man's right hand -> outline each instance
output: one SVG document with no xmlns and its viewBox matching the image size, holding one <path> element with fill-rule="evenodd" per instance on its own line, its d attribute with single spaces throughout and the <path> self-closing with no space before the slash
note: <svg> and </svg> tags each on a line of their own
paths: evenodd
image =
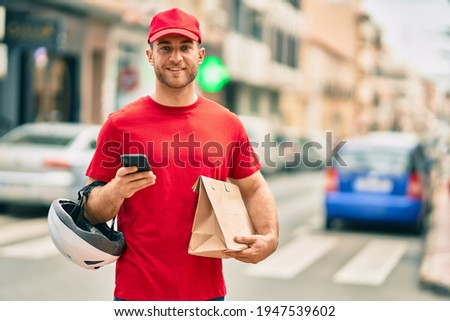
<svg viewBox="0 0 450 321">
<path fill-rule="evenodd" d="M 113 192 L 117 197 L 125 199 L 133 196 L 135 192 L 155 184 L 156 182 L 156 177 L 152 171 L 137 172 L 138 168 L 134 166 L 130 167 L 123 167 L 118 170 L 114 179 L 110 183 L 111 192 Z"/>
<path fill-rule="evenodd" d="M 91 192 L 89 199 L 85 207 L 85 217 L 93 224 L 107 222 L 116 216 L 124 200 L 132 196 L 138 191 L 155 184 L 156 182 L 156 177 L 151 171 L 141 172 L 137 172 L 137 167 L 123 167 L 117 170 L 115 177 L 110 182 L 103 186 L 94 188 Z M 87 184 L 93 183 L 94 179 L 89 178 Z"/>
</svg>

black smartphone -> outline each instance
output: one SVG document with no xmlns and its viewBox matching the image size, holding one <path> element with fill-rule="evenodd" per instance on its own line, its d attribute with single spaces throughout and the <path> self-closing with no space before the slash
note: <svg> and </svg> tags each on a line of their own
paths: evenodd
<svg viewBox="0 0 450 321">
<path fill-rule="evenodd" d="M 147 158 L 145 154 L 123 154 L 125 155 L 121 155 L 121 160 L 124 167 L 129 167 L 134 166 L 138 167 L 138 172 L 146 171 L 150 171 L 151 169 Z"/>
</svg>

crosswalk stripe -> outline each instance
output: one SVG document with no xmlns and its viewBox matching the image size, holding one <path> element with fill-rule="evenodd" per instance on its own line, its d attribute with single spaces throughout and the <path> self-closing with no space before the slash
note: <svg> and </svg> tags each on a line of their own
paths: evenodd
<svg viewBox="0 0 450 321">
<path fill-rule="evenodd" d="M 59 254 L 59 252 L 54 245 L 52 241 L 50 236 L 46 236 L 41 238 L 15 244 L 10 245 L 0 248 L 0 257 L 29 259 L 38 260 L 48 258 L 55 255 Z"/>
<path fill-rule="evenodd" d="M 336 273 L 333 279 L 334 282 L 339 283 L 366 285 L 376 286 L 382 284 L 401 258 L 407 249 L 407 244 L 405 241 L 393 240 L 372 240 L 362 249 Z"/>
<path fill-rule="evenodd" d="M 292 241 L 276 251 L 273 255 L 257 265 L 251 266 L 245 270 L 247 275 L 255 277 L 269 277 L 283 279 L 291 279 L 316 261 L 332 249 L 337 245 L 337 238 L 332 236 L 312 235 L 301 235 Z"/>
<path fill-rule="evenodd" d="M 24 239 L 28 239 L 33 238 L 39 236 L 48 235 L 48 228 L 47 219 L 30 219 L 16 222 L 9 224 L 0 227 L 0 246 L 13 243 Z"/>
</svg>

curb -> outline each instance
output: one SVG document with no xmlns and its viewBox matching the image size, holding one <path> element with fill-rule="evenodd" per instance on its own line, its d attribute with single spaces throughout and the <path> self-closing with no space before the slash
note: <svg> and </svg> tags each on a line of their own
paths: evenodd
<svg viewBox="0 0 450 321">
<path fill-rule="evenodd" d="M 450 295 L 450 195 L 447 184 L 441 184 L 436 191 L 435 197 L 433 203 L 433 209 L 430 218 L 430 228 L 426 236 L 425 243 L 425 252 L 420 269 L 420 282 L 423 286 L 440 294 Z"/>
</svg>

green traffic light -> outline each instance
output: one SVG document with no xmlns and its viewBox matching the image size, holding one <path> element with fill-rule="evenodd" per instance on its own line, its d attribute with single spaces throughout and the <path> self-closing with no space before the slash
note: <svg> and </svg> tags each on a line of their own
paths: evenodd
<svg viewBox="0 0 450 321">
<path fill-rule="evenodd" d="M 209 56 L 204 59 L 203 63 L 199 66 L 198 75 L 197 79 L 199 84 L 203 91 L 210 93 L 218 92 L 222 89 L 224 85 L 230 81 L 231 77 L 230 73 L 228 69 L 219 57 L 215 56 Z"/>
</svg>

